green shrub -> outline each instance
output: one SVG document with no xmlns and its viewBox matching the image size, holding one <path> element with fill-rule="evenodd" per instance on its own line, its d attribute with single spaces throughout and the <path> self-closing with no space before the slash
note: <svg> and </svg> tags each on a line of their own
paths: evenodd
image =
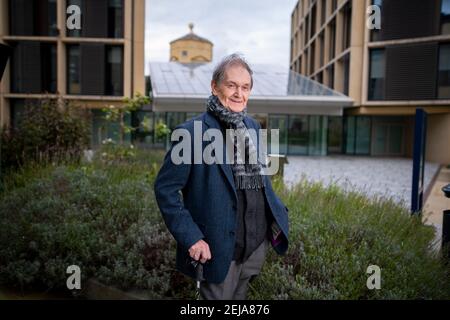
<svg viewBox="0 0 450 320">
<path fill-rule="evenodd" d="M 138 150 L 133 158 L 112 164 L 97 157 L 92 164 L 80 165 L 25 167 L 5 179 L 5 192 L 0 193 L 0 285 L 49 289 L 65 288 L 67 266 L 75 264 L 81 267 L 83 280 L 93 276 L 104 283 L 127 289 L 146 289 L 151 298 L 193 298 L 194 283 L 175 270 L 175 243 L 163 223 L 155 201 L 152 188 L 163 154 Z M 355 192 L 345 193 L 336 186 L 327 187 L 302 181 L 295 189 L 287 190 L 277 176 L 273 181 L 275 189 L 289 208 L 291 234 L 289 250 L 285 256 L 279 257 L 271 250 L 261 275 L 251 282 L 250 299 L 429 299 L 450 298 L 449 272 L 438 255 L 432 251 L 433 231 L 389 199 L 376 198 L 371 200 Z M 366 271 L 369 265 L 378 265 L 381 269 L 381 290 L 368 290 L 365 284 L 369 275 Z"/>
<path fill-rule="evenodd" d="M 438 254 L 432 250 L 434 235 L 432 227 L 423 225 L 419 218 L 412 218 L 407 209 L 402 208 L 390 199 L 382 198 L 369 199 L 356 192 L 345 193 L 335 185 L 328 187 L 304 180 L 291 191 L 286 190 L 277 180 L 273 184 L 290 209 L 291 245 L 285 257 L 277 257 L 272 251 L 261 275 L 251 286 L 251 297 L 267 299 L 450 299 L 450 273 Z M 369 265 L 378 265 L 381 269 L 381 290 L 369 290 L 366 285 L 367 279 L 370 275 L 366 272 Z"/>
<path fill-rule="evenodd" d="M 27 162 L 34 161 L 42 162 L 77 161 L 81 158 L 83 151 L 89 143 L 89 128 L 86 111 L 76 107 L 67 102 L 52 100 L 42 100 L 27 105 L 16 127 L 3 128 L 0 135 L 1 157 L 1 166 L 3 171 L 16 168 L 23 165 Z"/>
<path fill-rule="evenodd" d="M 169 297 L 174 295 L 171 284 L 177 284 L 181 288 L 186 288 L 186 279 L 180 279 L 175 269 L 174 242 L 165 228 L 155 202 L 152 189 L 154 177 L 158 169 L 147 157 L 147 161 L 138 165 L 139 157 L 132 168 L 128 163 L 122 166 L 108 167 L 98 162 L 88 166 L 53 166 L 49 165 L 42 169 L 46 175 L 37 174 L 35 178 L 28 171 L 23 170 L 29 181 L 24 185 L 16 184 L 15 188 L 1 195 L 0 210 L 0 283 L 11 287 L 65 289 L 67 276 L 66 271 L 67 267 L 74 264 L 81 268 L 82 282 L 93 276 L 104 283 L 123 288 L 148 289 L 154 298 Z"/>
</svg>

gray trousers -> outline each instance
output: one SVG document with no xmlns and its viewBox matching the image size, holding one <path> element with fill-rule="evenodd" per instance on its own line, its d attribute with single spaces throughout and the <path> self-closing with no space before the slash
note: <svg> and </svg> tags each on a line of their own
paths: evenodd
<svg viewBox="0 0 450 320">
<path fill-rule="evenodd" d="M 233 259 L 224 282 L 217 284 L 210 283 L 203 281 L 200 287 L 200 298 L 203 300 L 245 300 L 247 295 L 248 285 L 251 280 L 259 274 L 264 263 L 267 252 L 270 246 L 270 242 L 266 239 L 250 256 L 247 260 L 242 263 L 237 263 Z"/>
</svg>

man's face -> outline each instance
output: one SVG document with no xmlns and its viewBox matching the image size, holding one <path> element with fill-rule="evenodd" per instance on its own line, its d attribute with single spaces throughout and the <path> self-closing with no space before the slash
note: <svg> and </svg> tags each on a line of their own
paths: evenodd
<svg viewBox="0 0 450 320">
<path fill-rule="evenodd" d="M 224 79 L 218 84 L 212 81 L 211 86 L 213 94 L 218 97 L 223 106 L 234 112 L 241 112 L 246 106 L 251 90 L 251 77 L 248 71 L 244 67 L 236 65 L 238 66 L 231 66 L 226 69 Z"/>
</svg>

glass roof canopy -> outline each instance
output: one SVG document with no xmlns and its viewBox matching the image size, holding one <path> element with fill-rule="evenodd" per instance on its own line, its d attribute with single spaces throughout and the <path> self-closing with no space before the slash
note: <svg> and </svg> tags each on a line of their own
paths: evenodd
<svg viewBox="0 0 450 320">
<path fill-rule="evenodd" d="M 252 65 L 254 83 L 248 105 L 250 113 L 273 113 L 342 115 L 343 108 L 353 106 L 353 100 L 346 96 L 295 72 L 271 65 Z M 177 62 L 150 62 L 150 74 L 152 89 L 152 106 L 154 111 L 178 111 L 195 112 L 204 111 L 205 100 L 211 94 L 210 84 L 215 63 L 182 64 Z"/>
</svg>

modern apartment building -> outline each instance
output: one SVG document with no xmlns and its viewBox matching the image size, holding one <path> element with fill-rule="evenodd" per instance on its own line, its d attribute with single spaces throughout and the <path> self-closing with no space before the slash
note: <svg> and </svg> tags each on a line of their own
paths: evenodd
<svg viewBox="0 0 450 320">
<path fill-rule="evenodd" d="M 450 164 L 450 0 L 299 0 L 292 13 L 291 20 L 291 45 L 290 68 L 354 99 L 354 106 L 345 110 L 343 117 L 329 117 L 329 149 L 337 153 L 363 155 L 412 157 L 413 149 L 414 117 L 416 108 L 424 108 L 428 114 L 426 160 Z M 381 29 L 371 29 L 367 27 L 368 7 L 373 5 L 380 7 Z"/>
<path fill-rule="evenodd" d="M 145 0 L 124 1 L 119 0 L 0 0 L 0 42 L 9 45 L 12 49 L 12 56 L 6 68 L 0 87 L 0 124 L 13 126 L 27 102 L 36 99 L 49 98 L 71 100 L 77 105 L 92 109 L 94 131 L 94 135 L 99 131 L 95 129 L 101 122 L 98 109 L 112 104 L 120 107 L 124 96 L 131 97 L 135 92 L 145 93 L 144 62 Z M 81 13 L 80 28 L 69 29 L 66 22 L 77 13 Z M 79 11 L 66 10 L 74 4 Z"/>
</svg>

